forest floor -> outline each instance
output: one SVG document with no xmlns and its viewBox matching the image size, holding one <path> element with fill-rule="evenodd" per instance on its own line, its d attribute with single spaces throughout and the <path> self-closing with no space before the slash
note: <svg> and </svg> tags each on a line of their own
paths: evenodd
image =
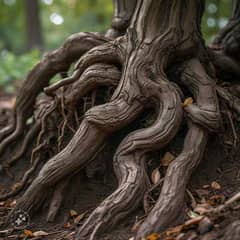
<svg viewBox="0 0 240 240">
<path fill-rule="evenodd" d="M 184 211 L 184 219 L 181 224 L 160 234 L 153 234 L 148 237 L 148 240 L 211 240 L 220 239 L 225 232 L 225 228 L 233 219 L 229 218 L 221 219 L 221 221 L 214 222 L 200 215 L 201 211 L 209 207 L 215 207 L 223 203 L 240 190 L 240 147 L 233 156 L 227 142 L 220 144 L 219 138 L 215 136 L 211 136 L 204 158 L 192 178 L 186 194 L 186 205 Z M 93 176 L 88 171 L 83 171 L 71 180 L 66 196 L 62 205 L 61 210 L 54 223 L 50 223 L 46 222 L 47 205 L 42 208 L 38 215 L 31 219 L 27 219 L 28 223 L 24 228 L 18 229 L 14 225 L 7 228 L 1 227 L 3 225 L 7 215 L 15 205 L 17 200 L 21 194 L 16 197 L 0 203 L 0 238 L 1 240 L 26 239 L 73 239 L 74 234 L 92 210 L 107 196 L 116 188 L 116 181 L 112 173 L 112 169 L 103 169 L 103 166 L 108 166 L 101 159 L 107 162 L 111 161 L 113 150 L 119 142 L 115 141 L 108 149 L 99 161 L 97 174 Z M 143 208 L 138 210 L 120 224 L 112 231 L 102 236 L 101 240 L 129 240 L 143 219 L 145 214 Z M 0 194 L 8 192 L 21 177 L 26 169 L 29 160 L 25 159 L 21 159 L 15 168 L 14 166 L 7 175 L 0 171 Z M 14 96 L 0 93 L 0 128 L 5 125 L 10 115 L 10 111 L 14 102 Z M 153 203 L 160 190 L 158 186 L 152 196 Z M 163 172 L 165 166 L 160 168 Z M 152 174 L 152 178 L 157 177 Z"/>
</svg>

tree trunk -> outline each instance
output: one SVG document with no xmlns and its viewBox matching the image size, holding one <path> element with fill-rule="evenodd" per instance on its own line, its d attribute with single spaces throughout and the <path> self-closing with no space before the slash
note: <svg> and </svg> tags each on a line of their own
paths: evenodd
<svg viewBox="0 0 240 240">
<path fill-rule="evenodd" d="M 20 135 L 23 124 L 32 113 L 26 107 L 29 101 L 33 102 L 40 91 L 47 86 L 49 79 L 59 71 L 68 69 L 71 63 L 84 53 L 75 66 L 73 75 L 43 89 L 50 99 L 44 114 L 38 116 L 32 126 L 35 126 L 41 122 L 42 127 L 38 137 L 37 146 L 44 147 L 45 139 L 40 145 L 41 136 L 48 136 L 48 121 L 55 125 L 55 120 L 62 116 L 62 126 L 55 134 L 60 143 L 67 127 L 75 133 L 63 149 L 59 143 L 56 155 L 49 159 L 20 199 L 8 219 L 17 218 L 18 209 L 32 214 L 40 208 L 43 201 L 47 199 L 46 192 L 57 184 L 56 195 L 62 195 L 65 187 L 64 182 L 94 160 L 95 156 L 102 148 L 108 138 L 124 127 L 137 120 L 140 114 L 150 108 L 154 111 L 155 120 L 147 126 L 129 133 L 123 140 L 117 149 L 113 161 L 114 169 L 118 182 L 118 188 L 94 210 L 77 233 L 76 239 L 97 239 L 102 232 L 115 225 L 141 205 L 145 193 L 150 186 L 146 166 L 149 153 L 162 150 L 177 134 L 184 119 L 188 121 L 188 129 L 181 152 L 169 166 L 165 176 L 160 195 L 155 205 L 136 233 L 135 239 L 139 240 L 154 232 L 162 231 L 175 224 L 184 206 L 184 196 L 187 184 L 192 173 L 201 160 L 206 146 L 209 133 L 219 131 L 221 119 L 217 89 L 222 98 L 230 104 L 233 97 L 239 99 L 224 88 L 217 85 L 215 54 L 204 45 L 200 26 L 205 0 L 174 0 L 170 1 L 160 0 L 138 1 L 115 1 L 115 12 L 111 29 L 107 33 L 105 37 L 94 34 L 79 34 L 71 38 L 59 49 L 48 56 L 32 70 L 18 97 L 15 108 L 16 120 L 13 127 L 2 131 L 2 138 L 12 132 L 0 145 L 0 153 L 5 151 L 7 144 Z M 83 96 L 91 96 L 94 105 L 96 92 L 101 85 L 110 89 L 116 87 L 112 95 L 104 99 L 106 103 L 96 104 L 88 110 L 79 111 Z M 76 116 L 77 131 L 68 126 Z M 189 98 L 182 104 L 183 99 L 190 96 L 194 99 L 189 102 Z M 35 77 L 38 78 L 38 87 L 32 85 L 36 82 Z M 53 199 L 54 204 L 59 208 L 60 204 Z M 56 215 L 57 208 L 53 214 L 50 210 L 49 216 Z M 127 32 L 122 36 L 116 37 L 124 33 L 127 26 Z M 28 99 L 22 96 L 29 93 Z M 7 161 L 6 167 L 10 165 L 11 161 Z"/>
<path fill-rule="evenodd" d="M 27 51 L 31 50 L 35 48 L 41 50 L 43 50 L 44 45 L 43 41 L 42 30 L 40 15 L 40 11 L 39 2 L 38 0 L 25 0 L 25 13 L 26 33 L 26 49 Z"/>
</svg>

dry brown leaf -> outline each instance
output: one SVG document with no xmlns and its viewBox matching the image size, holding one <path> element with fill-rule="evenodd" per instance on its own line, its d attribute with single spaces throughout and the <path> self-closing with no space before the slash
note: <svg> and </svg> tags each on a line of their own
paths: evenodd
<svg viewBox="0 0 240 240">
<path fill-rule="evenodd" d="M 216 190 L 220 190 L 221 189 L 221 185 L 217 182 L 215 181 L 214 180 L 211 184 L 212 189 Z"/>
<path fill-rule="evenodd" d="M 207 202 L 209 205 L 214 206 L 220 204 L 222 204 L 223 203 L 225 199 L 224 196 L 218 195 L 213 195 Z"/>
<path fill-rule="evenodd" d="M 23 232 L 26 237 L 33 237 L 33 232 L 29 230 L 25 229 Z"/>
<path fill-rule="evenodd" d="M 71 226 L 70 222 L 66 222 L 63 226 L 65 228 L 70 228 Z"/>
<path fill-rule="evenodd" d="M 187 97 L 183 103 L 183 107 L 187 107 L 187 106 L 192 104 L 193 102 L 193 98 L 192 97 L 188 97 L 188 99 Z"/>
<path fill-rule="evenodd" d="M 70 210 L 70 213 L 69 213 L 71 217 L 75 217 L 79 214 L 74 210 Z"/>
<path fill-rule="evenodd" d="M 77 224 L 85 217 L 86 213 L 83 213 L 79 215 L 74 219 L 74 223 Z"/>
<path fill-rule="evenodd" d="M 146 238 L 146 240 L 159 240 L 160 239 L 160 235 L 156 233 L 155 233 L 148 235 Z"/>
<path fill-rule="evenodd" d="M 33 233 L 33 236 L 36 237 L 46 236 L 50 234 L 44 231 L 37 231 Z"/>
<path fill-rule="evenodd" d="M 170 163 L 174 160 L 175 156 L 171 153 L 170 152 L 166 152 L 164 156 L 161 160 L 161 165 L 165 167 L 168 167 Z"/>
<path fill-rule="evenodd" d="M 155 169 L 154 169 L 151 175 L 151 180 L 153 184 L 157 184 L 160 180 L 161 179 L 161 175 L 159 169 L 157 168 Z"/>
</svg>

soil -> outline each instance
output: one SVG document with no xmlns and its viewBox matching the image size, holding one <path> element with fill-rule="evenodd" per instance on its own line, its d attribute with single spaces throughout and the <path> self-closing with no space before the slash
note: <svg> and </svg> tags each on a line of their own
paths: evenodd
<svg viewBox="0 0 240 240">
<path fill-rule="evenodd" d="M 5 202 L 0 202 L 0 239 L 69 239 L 73 239 L 74 233 L 93 209 L 107 196 L 116 188 L 117 184 L 112 169 L 106 169 L 109 164 L 112 160 L 112 156 L 126 129 L 118 133 L 119 139 L 111 139 L 99 156 L 95 164 L 73 177 L 70 184 L 60 212 L 53 223 L 46 222 L 46 214 L 48 211 L 48 205 L 44 206 L 42 211 L 32 219 L 29 219 L 29 224 L 22 229 L 15 229 L 12 227 L 3 227 L 7 215 L 14 206 L 17 199 L 10 199 Z M 239 145 L 235 153 L 231 152 L 231 148 L 219 137 L 213 134 L 210 138 L 208 146 L 203 160 L 192 176 L 188 190 L 192 194 L 186 194 L 186 208 L 183 209 L 185 222 L 190 219 L 192 213 L 190 210 L 195 200 L 198 204 L 205 203 L 214 206 L 224 203 L 229 198 L 239 191 L 240 187 L 240 150 Z M 234 220 L 235 216 L 223 220 L 212 223 L 213 227 L 205 230 L 203 234 L 199 234 L 199 224 L 192 225 L 188 228 L 180 231 L 167 230 L 160 238 L 149 238 L 150 240 L 155 239 L 175 239 L 180 240 L 189 239 L 197 239 L 208 240 L 221 239 L 227 225 Z M 101 240 L 126 240 L 132 237 L 132 233 L 137 226 L 137 222 L 144 218 L 144 208 L 138 210 L 113 230 L 102 236 Z M 9 173 L 0 172 L 0 193 L 7 191 L 22 176 L 28 165 L 28 159 L 21 159 L 17 165 L 11 169 Z M 11 102 L 14 96 L 1 94 L 0 101 L 0 127 L 6 124 L 10 118 Z M 178 135 L 173 144 L 175 150 L 167 148 L 163 151 L 175 151 L 175 155 L 181 148 L 182 137 Z M 154 156 L 154 160 L 148 162 L 149 174 L 151 175 L 152 170 L 159 165 L 159 156 Z M 46 236 L 38 237 L 30 236 L 33 233 L 40 230 L 49 234 Z M 82 219 L 76 224 L 77 217 Z M 154 198 L 159 193 L 159 189 L 155 193 Z M 160 167 L 161 172 L 164 172 L 164 168 Z M 11 172 L 14 177 L 11 180 Z"/>
</svg>

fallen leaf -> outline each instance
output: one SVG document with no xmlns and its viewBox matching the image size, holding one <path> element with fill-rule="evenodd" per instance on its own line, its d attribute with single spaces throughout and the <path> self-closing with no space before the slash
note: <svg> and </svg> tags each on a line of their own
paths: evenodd
<svg viewBox="0 0 240 240">
<path fill-rule="evenodd" d="M 183 107 L 185 107 L 193 103 L 193 98 L 192 97 L 188 97 L 188 99 L 187 97 L 183 103 Z"/>
<path fill-rule="evenodd" d="M 47 232 L 41 231 L 37 231 L 33 233 L 33 236 L 36 237 L 46 236 L 49 235 Z"/>
<path fill-rule="evenodd" d="M 213 195 L 207 202 L 209 205 L 214 206 L 220 204 L 222 204 L 224 202 L 225 198 L 224 196 L 218 195 Z"/>
<path fill-rule="evenodd" d="M 63 226 L 65 228 L 70 228 L 71 226 L 70 222 L 66 222 Z"/>
<path fill-rule="evenodd" d="M 70 210 L 70 216 L 73 217 L 77 216 L 79 214 L 74 210 Z"/>
<path fill-rule="evenodd" d="M 156 233 L 155 233 L 148 235 L 146 239 L 147 240 L 159 240 L 160 239 L 160 235 Z"/>
<path fill-rule="evenodd" d="M 160 180 L 161 179 L 161 175 L 159 169 L 157 168 L 155 169 L 154 169 L 151 175 L 151 179 L 153 184 L 157 184 Z"/>
<path fill-rule="evenodd" d="M 23 232 L 26 237 L 33 237 L 33 232 L 29 230 L 25 229 Z"/>
<path fill-rule="evenodd" d="M 221 189 L 221 185 L 217 182 L 215 181 L 214 180 L 211 184 L 212 189 L 216 190 L 220 190 Z"/>
<path fill-rule="evenodd" d="M 196 218 L 200 216 L 199 214 L 191 210 L 187 212 L 187 215 L 192 219 Z"/>
<path fill-rule="evenodd" d="M 86 213 L 83 213 L 79 215 L 74 219 L 74 223 L 76 224 L 80 224 L 78 223 L 85 217 Z"/>
<path fill-rule="evenodd" d="M 169 166 L 169 164 L 173 161 L 175 157 L 172 153 L 168 152 L 166 152 L 164 156 L 161 160 L 161 165 L 165 167 Z"/>
</svg>

